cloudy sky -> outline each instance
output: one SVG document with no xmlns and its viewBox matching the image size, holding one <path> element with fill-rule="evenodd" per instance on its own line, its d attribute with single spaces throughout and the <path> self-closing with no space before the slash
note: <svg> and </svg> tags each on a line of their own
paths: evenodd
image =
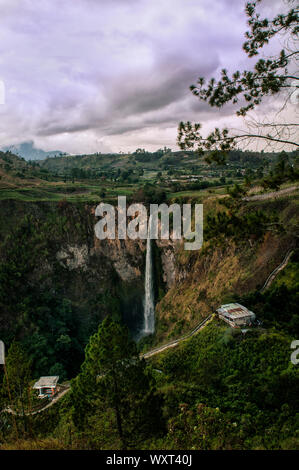
<svg viewBox="0 0 299 470">
<path fill-rule="evenodd" d="M 243 0 L 7 0 L 0 0 L 0 104 L 1 100 L 1 81 L 5 88 L 5 103 L 0 105 L 0 146 L 14 144 L 33 139 L 36 146 L 46 150 L 61 150 L 72 153 L 133 151 L 139 147 L 154 150 L 165 145 L 175 149 L 178 122 L 187 119 L 203 123 L 206 131 L 217 125 L 242 126 L 234 117 L 234 108 L 229 105 L 219 111 L 197 101 L 188 88 L 200 75 L 209 78 L 217 75 L 223 67 L 232 70 L 253 66 L 243 51 L 244 33 L 247 29 Z M 279 0 L 263 0 L 266 13 L 282 2 Z M 261 111 L 267 114 L 275 109 L 275 104 L 267 102 Z"/>
</svg>

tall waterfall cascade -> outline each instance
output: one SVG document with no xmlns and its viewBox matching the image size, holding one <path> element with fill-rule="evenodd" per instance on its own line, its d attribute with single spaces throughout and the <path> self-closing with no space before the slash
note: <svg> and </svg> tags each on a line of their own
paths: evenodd
<svg viewBox="0 0 299 470">
<path fill-rule="evenodd" d="M 144 310 L 144 319 L 143 334 L 146 335 L 154 333 L 155 325 L 155 313 L 154 300 L 153 277 L 152 250 L 152 244 L 150 236 L 151 220 L 151 216 L 149 217 L 147 237 L 146 256 L 145 281 L 145 287 Z"/>
</svg>

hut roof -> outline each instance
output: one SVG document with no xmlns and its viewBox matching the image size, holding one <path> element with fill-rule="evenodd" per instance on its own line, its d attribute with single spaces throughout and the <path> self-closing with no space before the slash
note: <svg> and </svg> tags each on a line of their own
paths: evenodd
<svg viewBox="0 0 299 470">
<path fill-rule="evenodd" d="M 33 387 L 34 389 L 41 388 L 45 388 L 50 387 L 48 388 L 56 387 L 59 377 L 60 376 L 42 376 L 44 377 L 40 377 L 40 379 L 35 383 Z"/>
</svg>

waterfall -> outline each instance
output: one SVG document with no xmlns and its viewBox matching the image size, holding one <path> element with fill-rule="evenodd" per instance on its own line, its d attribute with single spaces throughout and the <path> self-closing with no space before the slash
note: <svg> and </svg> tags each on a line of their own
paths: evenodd
<svg viewBox="0 0 299 470">
<path fill-rule="evenodd" d="M 152 250 L 150 234 L 151 220 L 151 216 L 149 217 L 147 238 L 146 255 L 145 282 L 145 288 L 144 311 L 144 319 L 143 334 L 146 335 L 154 333 L 155 323 L 154 293 L 153 286 L 153 277 L 152 254 Z"/>
</svg>

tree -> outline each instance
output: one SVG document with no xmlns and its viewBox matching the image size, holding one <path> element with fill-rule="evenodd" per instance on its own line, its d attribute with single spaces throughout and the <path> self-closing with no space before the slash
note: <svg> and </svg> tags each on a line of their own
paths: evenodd
<svg viewBox="0 0 299 470">
<path fill-rule="evenodd" d="M 74 405 L 73 410 L 73 417 L 75 425 L 82 430 L 88 423 L 88 417 L 96 413 L 97 399 L 113 410 L 115 416 L 117 432 L 123 449 L 132 448 L 139 442 L 152 434 L 158 432 L 161 428 L 161 398 L 156 392 L 153 379 L 147 368 L 144 360 L 140 360 L 135 343 L 130 339 L 128 329 L 108 316 L 101 324 L 97 333 L 91 337 L 86 350 L 86 356 L 79 375 L 72 384 Z"/>
<path fill-rule="evenodd" d="M 298 20 L 298 7 L 290 8 L 286 13 L 282 5 L 281 12 L 272 19 L 262 18 L 258 11 L 258 5 L 263 0 L 258 0 L 251 2 L 247 2 L 245 11 L 248 17 L 248 23 L 250 30 L 245 33 L 246 40 L 242 47 L 250 58 L 258 55 L 260 49 L 276 36 L 283 35 L 286 40 L 286 48 L 282 49 L 276 56 L 265 59 L 261 58 L 255 64 L 253 70 L 235 71 L 230 78 L 226 69 L 222 69 L 220 81 L 212 78 L 207 85 L 204 77 L 199 78 L 197 84 L 190 87 L 192 93 L 202 101 L 208 102 L 211 107 L 220 108 L 231 101 L 234 105 L 241 101 L 241 106 L 237 111 L 237 116 L 246 116 L 248 112 L 259 106 L 265 97 L 287 92 L 286 104 L 292 96 L 296 98 L 295 93 L 299 87 L 298 82 L 299 78 L 293 73 L 289 72 L 298 57 L 295 41 L 299 31 Z M 209 153 L 206 158 L 208 162 L 224 163 L 227 152 L 235 148 L 238 144 L 254 139 L 269 143 L 287 144 L 295 148 L 299 147 L 294 137 L 299 124 L 286 122 L 254 123 L 255 130 L 232 134 L 227 128 L 221 129 L 217 128 L 206 137 L 201 136 L 201 124 L 188 122 L 179 123 L 178 134 L 178 144 L 183 150 L 196 148 L 201 156 L 205 151 Z M 288 0 L 288 4 L 293 4 L 295 0 Z"/>
<path fill-rule="evenodd" d="M 26 414 L 30 407 L 30 397 L 31 363 L 25 351 L 19 342 L 14 341 L 9 348 L 6 360 L 6 374 L 3 381 L 4 389 L 7 391 L 6 396 L 7 401 L 13 400 L 9 405 L 17 410 L 21 410 L 24 426 L 24 432 L 27 432 L 27 425 Z"/>
</svg>

